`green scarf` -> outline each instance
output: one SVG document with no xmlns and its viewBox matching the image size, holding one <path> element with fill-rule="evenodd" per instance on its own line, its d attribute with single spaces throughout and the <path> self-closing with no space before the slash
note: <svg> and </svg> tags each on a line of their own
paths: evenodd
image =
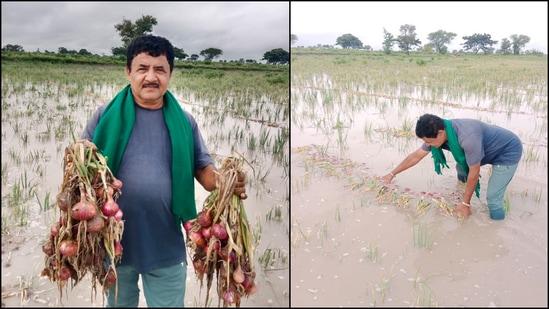
<svg viewBox="0 0 549 309">
<path fill-rule="evenodd" d="M 194 142 L 191 128 L 187 117 L 174 96 L 168 90 L 163 99 L 163 114 L 170 134 L 172 147 L 172 210 L 177 224 L 195 218 L 197 214 L 194 196 Z M 129 84 L 114 97 L 105 109 L 95 130 L 93 138 L 93 142 L 107 159 L 107 164 L 115 176 L 116 175 L 132 131 L 135 120 L 135 105 Z"/>
<path fill-rule="evenodd" d="M 457 136 L 449 120 L 444 119 L 446 130 L 446 134 L 448 138 L 448 144 L 451 152 L 453 156 L 456 161 L 466 173 L 468 176 L 469 170 L 463 149 L 459 145 Z M 441 147 L 437 148 L 431 145 L 431 151 L 434 162 L 435 170 L 439 175 L 442 174 L 441 167 L 449 168 L 446 162 L 446 159 Z M 478 181 L 475 189 L 475 193 L 478 199 L 480 196 L 480 181 Z"/>
</svg>

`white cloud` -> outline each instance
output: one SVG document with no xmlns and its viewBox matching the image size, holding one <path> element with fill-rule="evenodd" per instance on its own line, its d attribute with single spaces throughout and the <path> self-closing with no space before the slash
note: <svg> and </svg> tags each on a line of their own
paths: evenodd
<svg viewBox="0 0 549 309">
<path fill-rule="evenodd" d="M 2 2 L 2 46 L 9 44 L 21 45 L 26 51 L 47 50 L 56 52 L 60 46 L 72 50 L 86 49 L 92 53 L 110 55 L 112 47 L 122 46 L 121 39 L 114 26 L 127 18 L 133 22 L 145 15 L 150 15 L 156 18 L 158 23 L 153 29 L 153 33 L 168 38 L 174 46 L 181 48 L 189 55 L 211 47 L 222 49 L 224 54 L 219 59 L 229 60 L 248 59 L 260 60 L 264 53 L 275 48 L 282 48 L 289 51 L 289 2 L 284 2 Z"/>
<path fill-rule="evenodd" d="M 400 2 L 389 1 L 382 2 L 297 2 L 291 1 L 291 33 L 298 36 L 297 46 L 307 46 L 321 44 L 335 45 L 337 37 L 348 32 L 359 38 L 365 45 L 369 45 L 376 49 L 380 49 L 383 38 L 383 28 L 395 36 L 400 34 L 400 25 L 409 24 L 416 26 L 416 32 L 423 45 L 428 42 L 427 37 L 429 33 L 441 30 L 456 33 L 456 37 L 450 46 L 459 49 L 463 42 L 462 37 L 480 33 L 490 34 L 492 39 L 498 41 L 498 47 L 501 40 L 515 34 L 528 35 L 532 40 L 525 46 L 527 50 L 535 48 L 547 54 L 548 2 L 474 2 L 418 2 L 414 1 Z"/>
</svg>

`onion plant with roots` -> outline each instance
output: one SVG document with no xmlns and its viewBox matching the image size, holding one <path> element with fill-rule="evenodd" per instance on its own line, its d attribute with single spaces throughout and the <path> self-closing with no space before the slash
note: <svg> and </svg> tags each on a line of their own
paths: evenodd
<svg viewBox="0 0 549 309">
<path fill-rule="evenodd" d="M 92 143 L 86 140 L 82 140 L 66 147 L 64 159 L 64 175 L 60 190 L 56 198 L 56 208 L 60 213 L 59 220 L 54 222 L 51 227 L 49 236 L 42 246 L 45 257 L 45 267 L 42 272 L 42 276 L 47 276 L 52 282 L 57 282 L 60 295 L 69 282 L 72 288 L 83 279 L 89 271 L 91 275 L 93 292 L 96 292 L 97 282 L 105 291 L 118 282 L 115 264 L 121 260 L 123 248 L 120 243 L 124 228 L 121 211 L 116 201 L 121 194 L 122 182 L 113 175 L 106 163 L 106 158 L 97 151 L 97 147 Z"/>
<path fill-rule="evenodd" d="M 187 246 L 192 252 L 191 256 L 195 273 L 202 289 L 206 278 L 206 294 L 205 305 L 210 302 L 210 290 L 215 278 L 217 282 L 217 290 L 219 302 L 223 301 L 223 307 L 234 305 L 240 307 L 241 298 L 250 296 L 257 292 L 258 286 L 255 280 L 256 274 L 253 262 L 253 253 L 251 232 L 242 199 L 234 192 L 239 173 L 243 173 L 243 160 L 235 157 L 227 157 L 222 160 L 221 167 L 216 178 L 217 187 L 205 200 L 202 210 L 198 213 L 196 218 L 185 222 L 185 228 L 187 235 Z"/>
</svg>

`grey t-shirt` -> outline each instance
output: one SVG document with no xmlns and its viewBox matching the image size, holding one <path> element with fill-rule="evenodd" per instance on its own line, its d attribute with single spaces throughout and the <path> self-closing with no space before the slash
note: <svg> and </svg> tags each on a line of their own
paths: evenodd
<svg viewBox="0 0 549 309">
<path fill-rule="evenodd" d="M 491 125 L 475 119 L 454 119 L 450 121 L 458 139 L 458 143 L 464 151 L 468 166 L 472 166 L 480 162 L 481 165 L 489 164 L 496 165 L 513 165 L 519 163 L 522 153 L 522 143 L 518 136 L 509 130 L 495 125 Z M 424 143 L 421 147 L 426 151 L 431 151 L 431 148 Z M 450 150 L 447 142 L 441 146 L 443 149 Z"/>
<path fill-rule="evenodd" d="M 146 273 L 158 268 L 173 266 L 186 260 L 185 240 L 180 225 L 176 224 L 172 212 L 171 162 L 172 156 L 172 151 L 169 131 L 165 123 L 162 109 L 149 110 L 135 105 L 136 116 L 134 126 L 116 176 L 123 182 L 122 193 L 117 202 L 123 212 L 124 230 L 121 243 L 123 247 L 122 265 L 132 265 L 138 273 Z M 204 143 L 196 122 L 190 113 L 185 111 L 193 132 L 195 154 L 194 169 L 199 169 L 214 163 Z M 94 131 L 104 110 L 107 105 L 102 105 L 90 118 L 83 133 L 82 138 L 92 140 Z"/>
</svg>

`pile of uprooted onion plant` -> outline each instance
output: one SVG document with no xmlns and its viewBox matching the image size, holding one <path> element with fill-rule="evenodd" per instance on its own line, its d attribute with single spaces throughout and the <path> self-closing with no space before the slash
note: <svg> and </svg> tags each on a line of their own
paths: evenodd
<svg viewBox="0 0 549 309">
<path fill-rule="evenodd" d="M 191 257 L 195 272 L 202 288 L 206 278 L 206 299 L 205 303 L 207 307 L 210 297 L 210 290 L 215 277 L 217 280 L 217 289 L 219 305 L 223 300 L 223 307 L 235 306 L 240 307 L 241 297 L 247 297 L 257 292 L 258 286 L 255 280 L 255 272 L 253 264 L 253 251 L 249 225 L 241 198 L 233 193 L 239 173 L 243 172 L 242 161 L 234 157 L 227 157 L 222 160 L 221 168 L 218 172 L 217 187 L 208 197 L 204 203 L 202 210 L 197 214 L 197 218 L 185 222 L 185 228 L 187 236 L 187 246 L 192 252 Z"/>
<path fill-rule="evenodd" d="M 70 283 L 71 288 L 81 281 L 87 273 L 91 273 L 92 285 L 92 291 L 96 294 L 97 282 L 103 287 L 103 292 L 115 283 L 117 278 L 115 264 L 122 258 L 122 247 L 120 243 L 124 227 L 122 219 L 122 213 L 116 201 L 121 194 L 122 182 L 114 177 L 106 163 L 106 158 L 97 151 L 97 147 L 92 143 L 86 140 L 80 140 L 66 147 L 63 165 L 64 171 L 62 184 L 56 198 L 56 216 L 58 209 L 60 214 L 59 219 L 52 224 L 48 238 L 44 243 L 42 247 L 45 257 L 45 267 L 41 274 L 48 277 L 50 281 L 57 282 L 60 295 L 62 297 L 62 290 Z M 107 255 L 111 262 L 107 264 Z"/>
</svg>

